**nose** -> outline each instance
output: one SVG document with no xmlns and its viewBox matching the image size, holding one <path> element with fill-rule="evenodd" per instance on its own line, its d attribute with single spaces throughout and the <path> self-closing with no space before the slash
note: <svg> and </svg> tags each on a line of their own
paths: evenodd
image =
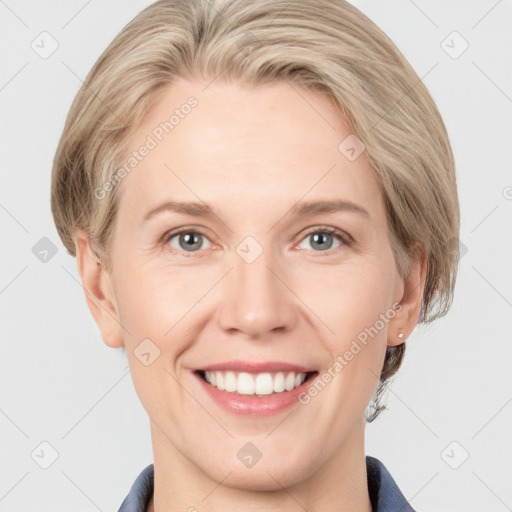
<svg viewBox="0 0 512 512">
<path fill-rule="evenodd" d="M 285 273 L 281 271 L 270 251 L 265 251 L 254 261 L 249 263 L 237 254 L 234 255 L 234 268 L 223 281 L 222 302 L 219 318 L 219 324 L 225 331 L 238 332 L 244 333 L 247 337 L 265 339 L 270 334 L 289 331 L 294 328 L 297 321 L 298 311 L 297 298 L 290 289 Z"/>
</svg>

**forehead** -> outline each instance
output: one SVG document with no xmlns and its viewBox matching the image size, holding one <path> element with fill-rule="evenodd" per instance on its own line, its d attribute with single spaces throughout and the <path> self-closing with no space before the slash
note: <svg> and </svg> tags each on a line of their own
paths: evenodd
<svg viewBox="0 0 512 512">
<path fill-rule="evenodd" d="M 283 82 L 255 86 L 237 83 L 215 82 L 210 84 L 180 80 L 161 91 L 155 103 L 131 139 L 125 161 L 131 158 L 135 164 L 120 183 L 121 193 L 120 209 L 130 207 L 146 210 L 160 201 L 175 199 L 228 205 L 234 201 L 243 202 L 246 210 L 254 213 L 270 204 L 294 204 L 303 197 L 308 200 L 340 198 L 357 200 L 370 206 L 381 203 L 380 192 L 374 173 L 364 152 L 355 160 L 349 160 L 339 144 L 352 136 L 349 125 L 330 96 Z"/>
</svg>

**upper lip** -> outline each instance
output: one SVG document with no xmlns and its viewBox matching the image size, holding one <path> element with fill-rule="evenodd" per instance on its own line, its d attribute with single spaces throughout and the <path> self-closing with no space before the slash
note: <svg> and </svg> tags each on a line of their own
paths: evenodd
<svg viewBox="0 0 512 512">
<path fill-rule="evenodd" d="M 286 371 L 300 373 L 306 373 L 316 371 L 315 369 L 280 361 L 269 361 L 263 362 L 247 361 L 233 360 L 201 367 L 197 370 L 206 371 L 229 371 L 255 373 L 272 372 Z"/>
</svg>

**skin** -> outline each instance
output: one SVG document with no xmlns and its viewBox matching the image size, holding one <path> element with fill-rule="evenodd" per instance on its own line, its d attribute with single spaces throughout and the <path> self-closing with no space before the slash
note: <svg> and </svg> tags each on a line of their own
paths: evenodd
<svg viewBox="0 0 512 512">
<path fill-rule="evenodd" d="M 204 83 L 179 81 L 166 89 L 130 141 L 129 152 L 141 147 L 149 133 L 192 95 L 199 103 L 119 184 L 121 195 L 110 256 L 114 265 L 110 274 L 93 256 L 86 232 L 76 232 L 77 263 L 90 309 L 108 347 L 125 347 L 135 389 L 150 419 L 155 471 L 155 491 L 148 510 L 251 511 L 255 510 L 370 511 L 364 448 L 364 412 L 376 389 L 387 346 L 398 345 L 408 338 L 418 320 L 426 268 L 425 256 L 414 260 L 407 280 L 399 276 L 391 250 L 383 197 L 365 152 L 351 163 L 338 149 L 339 143 L 352 132 L 330 97 L 282 82 L 257 87 L 217 81 L 205 88 Z M 223 410 L 207 396 L 192 372 L 199 367 L 234 359 L 261 361 L 280 360 L 326 371 L 364 328 L 370 326 L 396 302 L 402 308 L 308 405 L 294 404 L 282 413 L 268 417 L 243 417 Z M 368 216 L 351 211 L 294 216 L 289 212 L 296 202 L 344 198 L 366 208 Z M 168 200 L 205 202 L 213 206 L 216 216 L 207 218 L 166 211 L 143 223 L 146 212 Z M 328 250 L 318 249 L 309 231 L 316 227 L 335 227 L 353 237 L 352 245 L 327 234 Z M 181 226 L 204 234 L 202 247 L 190 250 L 178 235 L 161 243 L 162 235 Z M 264 252 L 250 265 L 235 250 L 245 236 L 253 236 Z M 133 353 L 146 337 L 160 350 L 160 355 L 147 367 Z M 249 441 L 264 454 L 254 467 L 246 468 L 235 455 Z"/>
</svg>

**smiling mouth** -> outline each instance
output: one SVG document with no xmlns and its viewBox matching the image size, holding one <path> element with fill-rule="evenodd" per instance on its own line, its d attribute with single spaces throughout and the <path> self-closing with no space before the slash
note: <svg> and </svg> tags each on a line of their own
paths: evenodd
<svg viewBox="0 0 512 512">
<path fill-rule="evenodd" d="M 285 393 L 303 385 L 306 382 L 318 375 L 318 371 L 306 372 L 283 371 L 254 373 L 230 371 L 211 371 L 199 370 L 194 373 L 199 375 L 205 382 L 221 391 L 226 391 L 233 394 L 259 397 L 271 395 Z"/>
</svg>

